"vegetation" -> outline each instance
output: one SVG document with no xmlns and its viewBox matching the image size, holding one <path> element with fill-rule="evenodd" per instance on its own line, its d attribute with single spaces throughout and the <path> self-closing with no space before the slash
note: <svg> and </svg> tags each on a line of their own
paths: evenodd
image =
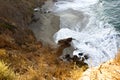
<svg viewBox="0 0 120 80">
<path fill-rule="evenodd" d="M 2 78 L 0 74 L 0 80 L 4 79 L 2 80 L 80 80 L 78 79 L 82 76 L 84 76 L 83 73 L 87 68 L 86 64 L 81 67 L 75 64 L 77 63 L 70 61 L 72 62 L 64 62 L 59 59 L 58 58 L 57 50 L 56 49 L 52 49 L 48 47 L 42 47 L 34 51 L 30 51 L 16 50 L 12 50 L 0 49 L 0 71 L 1 69 L 3 76 L 2 74 Z M 107 80 L 114 80 L 113 78 L 111 79 L 109 77 L 110 75 L 107 77 L 104 76 L 107 74 L 113 74 L 110 76 L 113 76 L 117 78 L 119 80 L 119 73 L 113 71 L 119 70 L 120 62 L 120 55 L 118 54 L 116 58 L 113 60 L 109 62 L 103 64 L 97 68 L 89 68 L 91 69 L 90 71 L 92 72 L 87 72 L 88 77 L 92 78 L 90 79 L 93 80 L 97 80 L 101 77 L 99 75 L 103 76 Z M 101 70 L 102 72 L 103 73 L 99 74 Z M 8 64 L 9 66 L 9 67 L 7 66 Z M 84 78 L 82 79 L 84 80 Z M 110 71 L 112 72 L 109 72 Z"/>
<path fill-rule="evenodd" d="M 29 52 L 13 50 L 9 50 L 5 51 L 7 50 L 0 51 L 1 52 L 3 52 L 3 55 L 0 56 L 0 59 L 4 61 L 8 64 L 10 64 L 9 66 L 12 68 L 15 73 L 20 74 L 15 76 L 18 80 L 55 80 L 53 79 L 60 80 L 70 80 L 68 79 L 76 80 L 80 77 L 84 70 L 86 70 L 87 67 L 86 66 L 82 67 L 78 67 L 75 63 L 71 62 L 64 62 L 58 59 L 58 57 L 55 50 L 47 48 L 41 48 L 35 52 Z M 6 66 L 4 64 L 0 64 L 5 68 L 6 70 Z M 13 75 L 13 72 L 11 72 L 12 74 L 10 75 Z M 8 80 L 12 80 L 10 79 L 12 78 L 8 79 Z"/>
<path fill-rule="evenodd" d="M 2 61 L 0 61 L 0 80 L 14 80 L 18 77 L 16 77 L 14 72 L 7 66 L 7 64 Z"/>
<path fill-rule="evenodd" d="M 119 52 L 115 59 L 108 61 L 99 65 L 100 66 L 89 68 L 89 69 L 85 71 L 80 80 L 87 80 L 85 79 L 90 80 L 120 80 L 120 54 Z"/>
<path fill-rule="evenodd" d="M 7 29 L 12 30 L 15 28 L 14 26 L 7 23 L 0 23 L 0 27 L 3 27 Z"/>
</svg>

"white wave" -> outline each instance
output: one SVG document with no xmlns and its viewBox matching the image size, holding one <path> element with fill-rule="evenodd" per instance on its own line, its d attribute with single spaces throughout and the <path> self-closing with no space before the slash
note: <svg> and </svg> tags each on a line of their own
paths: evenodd
<svg viewBox="0 0 120 80">
<path fill-rule="evenodd" d="M 90 35 L 90 34 L 82 32 L 78 32 L 65 28 L 60 29 L 54 36 L 54 38 L 57 44 L 59 40 L 69 38 L 73 38 L 73 41 L 71 43 L 72 46 L 74 47 L 75 51 L 73 51 L 73 56 L 76 55 L 79 57 L 81 57 L 77 54 L 82 53 L 87 54 L 89 57 L 90 58 L 84 61 L 90 66 L 96 66 L 103 62 L 104 62 L 110 59 L 115 57 L 115 53 L 117 53 L 117 46 L 116 37 L 117 37 L 116 33 L 110 33 L 110 29 L 107 29 L 103 31 L 101 31 L 101 33 L 94 34 Z"/>
<path fill-rule="evenodd" d="M 78 54 L 82 52 L 83 53 L 89 56 L 89 58 L 84 61 L 90 66 L 96 66 L 103 62 L 104 62 L 110 59 L 114 58 L 117 53 L 119 46 L 118 48 L 118 43 L 119 41 L 117 40 L 119 36 L 116 36 L 119 34 L 113 29 L 115 28 L 112 28 L 110 24 L 109 24 L 104 21 L 100 21 L 99 17 L 96 17 L 100 15 L 96 14 L 100 12 L 98 11 L 100 10 L 101 12 L 102 10 L 98 8 L 101 7 L 102 5 L 103 4 L 99 3 L 99 0 L 71 0 L 73 1 L 65 0 L 57 0 L 59 1 L 55 3 L 53 7 L 53 11 L 56 15 L 60 16 L 60 27 L 61 29 L 54 35 L 54 39 L 56 43 L 60 40 L 63 39 L 70 38 L 70 37 L 74 39 L 71 43 L 71 44 L 75 49 L 75 51 L 73 51 L 73 55 L 78 55 L 76 56 L 80 57 Z M 97 12 L 94 11 L 95 7 Z M 96 4 L 98 5 L 96 8 Z"/>
</svg>

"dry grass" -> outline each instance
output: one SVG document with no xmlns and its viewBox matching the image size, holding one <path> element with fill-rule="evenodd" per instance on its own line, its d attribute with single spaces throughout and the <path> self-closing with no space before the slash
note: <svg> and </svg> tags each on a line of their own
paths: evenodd
<svg viewBox="0 0 120 80">
<path fill-rule="evenodd" d="M 6 55 L 6 50 L 4 49 L 0 49 L 0 56 L 5 55 Z"/>
<path fill-rule="evenodd" d="M 15 72 L 19 74 L 18 80 L 78 80 L 79 78 L 87 67 L 85 66 L 81 67 L 81 68 L 76 65 L 75 63 L 71 62 L 64 62 L 58 59 L 58 55 L 56 54 L 56 50 L 55 50 L 48 48 L 40 48 L 40 49 L 34 52 L 28 52 L 17 50 L 7 50 L 5 55 L 0 55 L 0 59 L 4 61 L 9 64 L 12 69 L 13 67 L 14 72 Z"/>
<path fill-rule="evenodd" d="M 120 65 L 120 51 L 119 51 L 116 57 L 114 62 L 119 65 Z"/>
<path fill-rule="evenodd" d="M 6 65 L 7 64 L 2 61 L 0 61 L 0 80 L 14 80 L 18 77 L 16 77 L 14 72 Z"/>
<path fill-rule="evenodd" d="M 15 76 L 16 79 L 14 80 L 79 80 L 81 76 L 82 76 L 81 80 L 89 80 L 89 79 L 94 80 L 100 80 L 98 79 L 107 80 L 118 80 L 120 79 L 119 75 L 120 77 L 119 69 L 120 71 L 120 54 L 118 53 L 117 57 L 113 60 L 109 61 L 106 63 L 100 65 L 100 66 L 93 68 L 91 68 L 86 71 L 85 70 L 87 69 L 87 66 L 78 67 L 75 62 L 65 62 L 61 61 L 58 57 L 58 54 L 55 52 L 58 50 L 51 49 L 47 47 L 48 48 L 39 48 L 37 51 L 29 52 L 24 51 L 20 50 L 10 50 L 0 49 L 0 60 L 4 61 L 5 63 L 9 64 L 9 67 L 13 69 L 9 72 L 15 75 L 14 72 L 18 74 L 20 74 Z M 2 64 L 3 68 L 8 69 L 9 69 L 7 65 L 7 68 L 5 68 L 6 66 L 6 64 L 2 63 L 1 66 Z M 85 72 L 83 75 L 84 70 Z M 10 80 L 12 79 L 7 79 Z M 5 72 L 4 74 L 6 74 Z M 86 78 L 87 75 L 87 79 Z"/>
<path fill-rule="evenodd" d="M 78 80 L 120 80 L 120 54 L 119 52 L 115 59 L 108 61 L 104 63 L 99 66 L 91 68 L 86 71 L 85 72 L 82 76 L 81 79 Z"/>
<path fill-rule="evenodd" d="M 81 76 L 82 76 L 81 80 L 89 80 L 89 79 L 94 80 L 101 80 L 99 79 L 106 80 L 120 80 L 120 72 L 119 74 L 120 68 L 120 53 L 118 53 L 117 57 L 113 60 L 107 62 L 97 67 L 88 69 L 89 70 L 85 71 L 87 68 L 87 66 L 78 67 L 75 62 L 64 62 L 60 60 L 59 59 L 57 53 L 56 55 L 56 50 L 52 49 L 48 48 L 40 48 L 36 51 L 32 52 L 28 52 L 20 50 L 10 50 L 0 49 L 0 60 L 4 61 L 5 63 L 9 64 L 9 67 L 13 69 L 13 71 L 11 70 L 9 70 L 8 66 L 6 68 L 6 64 L 2 63 L 0 63 L 0 69 L 2 64 L 2 66 L 3 66 L 1 70 L 4 68 L 8 70 L 4 70 L 8 73 L 8 72 L 13 74 L 15 79 L 16 80 L 79 80 Z M 15 76 L 14 72 L 18 74 L 20 74 Z M 13 80 L 11 78 L 7 80 Z M 85 72 L 83 75 L 84 70 Z M 2 73 L 5 74 L 7 73 Z M 87 75 L 87 79 L 86 78 Z"/>
<path fill-rule="evenodd" d="M 45 53 L 42 55 L 41 55 L 40 59 L 38 56 L 38 63 L 37 67 L 31 66 L 29 66 L 28 71 L 27 73 L 22 76 L 27 76 L 26 79 L 23 80 L 55 80 L 53 79 L 58 80 L 71 80 L 69 79 L 73 80 L 77 80 L 81 75 L 84 70 L 83 69 L 85 68 L 79 68 L 74 66 L 76 66 L 75 64 L 71 62 L 72 63 L 67 62 L 63 62 L 57 59 L 57 55 L 53 52 L 55 51 L 52 52 L 51 50 L 45 50 Z"/>
</svg>

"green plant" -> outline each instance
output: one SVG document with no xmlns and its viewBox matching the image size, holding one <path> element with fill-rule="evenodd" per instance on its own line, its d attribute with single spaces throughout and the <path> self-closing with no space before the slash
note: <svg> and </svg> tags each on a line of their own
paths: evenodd
<svg viewBox="0 0 120 80">
<path fill-rule="evenodd" d="M 10 30 L 13 28 L 14 28 L 14 26 L 7 23 L 0 23 L 0 27 L 4 27 Z"/>
</svg>

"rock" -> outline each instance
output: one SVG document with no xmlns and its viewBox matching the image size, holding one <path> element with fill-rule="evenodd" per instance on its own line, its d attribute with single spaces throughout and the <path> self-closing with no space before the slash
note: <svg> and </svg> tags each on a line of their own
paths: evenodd
<svg viewBox="0 0 120 80">
<path fill-rule="evenodd" d="M 72 41 L 72 38 L 66 38 L 66 39 L 62 39 L 58 41 L 58 45 L 60 46 L 58 48 L 56 53 L 60 56 L 61 56 L 61 60 L 65 55 L 69 54 L 71 56 L 70 53 L 72 53 L 73 50 L 74 48 L 73 47 L 72 48 L 70 42 Z M 68 53 L 69 52 L 69 53 Z M 63 55 L 62 54 L 63 54 Z M 62 55 L 62 56 L 61 55 Z"/>
<path fill-rule="evenodd" d="M 39 19 L 38 21 L 34 22 L 33 21 L 30 25 L 30 28 L 34 33 L 37 40 L 37 41 L 41 41 L 43 44 L 44 45 L 49 45 L 47 44 L 54 46 L 56 45 L 53 39 L 53 37 L 54 33 L 58 31 L 59 29 L 59 24 L 60 20 L 59 22 L 59 17 L 54 15 L 50 13 L 42 14 L 38 12 L 35 12 L 34 15 L 35 15 L 34 18 Z"/>
</svg>

